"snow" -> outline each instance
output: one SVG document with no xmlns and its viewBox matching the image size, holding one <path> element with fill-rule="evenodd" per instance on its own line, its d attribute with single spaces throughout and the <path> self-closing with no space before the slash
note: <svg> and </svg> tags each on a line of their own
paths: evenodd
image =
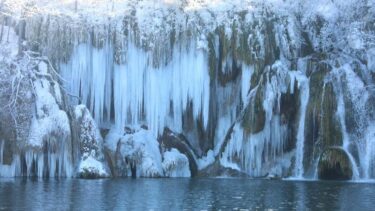
<svg viewBox="0 0 375 211">
<path fill-rule="evenodd" d="M 34 82 L 34 86 L 36 97 L 36 112 L 33 118 L 31 126 L 30 136 L 28 142 L 30 146 L 38 147 L 42 147 L 43 145 L 44 138 L 53 134 L 58 136 L 65 137 L 70 135 L 70 125 L 68 117 L 66 113 L 60 109 L 53 95 L 49 92 L 50 88 L 50 82 L 46 79 L 42 78 Z"/>
<path fill-rule="evenodd" d="M 38 177 L 42 177 L 45 176 L 45 165 L 48 165 L 49 173 L 49 177 L 54 177 L 56 172 L 58 172 L 58 176 L 64 176 L 71 177 L 73 174 L 72 159 L 70 153 L 70 123 L 66 112 L 60 109 L 54 96 L 50 93 L 51 85 L 49 81 L 43 77 L 33 82 L 35 94 L 36 102 L 35 101 L 36 110 L 32 120 L 27 146 L 32 147 L 25 152 L 26 165 L 27 169 L 27 176 L 32 176 L 33 162 L 38 162 L 36 172 Z M 45 155 L 42 149 L 47 146 L 48 153 Z"/>
<path fill-rule="evenodd" d="M 96 177 L 108 177 L 109 175 L 106 168 L 105 167 L 102 162 L 99 161 L 91 156 L 86 157 L 88 158 L 82 158 L 84 159 L 80 161 L 78 172 L 82 174 L 87 173 L 94 174 L 98 176 Z"/>
<path fill-rule="evenodd" d="M 190 177 L 191 173 L 189 167 L 189 161 L 187 157 L 176 149 L 175 150 L 174 148 L 169 151 L 164 152 L 163 157 L 162 168 L 163 166 L 164 173 L 166 177 Z"/>
</svg>

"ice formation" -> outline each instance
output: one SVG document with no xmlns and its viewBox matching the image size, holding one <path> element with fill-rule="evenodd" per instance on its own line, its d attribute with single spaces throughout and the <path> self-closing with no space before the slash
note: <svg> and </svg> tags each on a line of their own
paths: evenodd
<svg viewBox="0 0 375 211">
<path fill-rule="evenodd" d="M 127 134 L 121 138 L 119 142 L 121 155 L 124 158 L 127 165 L 128 173 L 131 177 L 133 173 L 132 170 L 136 171 L 135 172 L 135 176 L 140 177 L 159 177 L 163 176 L 162 162 L 162 158 L 159 149 L 159 145 L 156 139 L 153 134 L 149 131 L 141 129 L 133 134 Z"/>
<path fill-rule="evenodd" d="M 100 133 L 99 128 L 97 128 L 96 123 L 92 117 L 89 111 L 85 105 L 79 105 L 74 108 L 74 118 L 75 122 L 73 127 L 77 130 L 77 134 L 79 141 L 79 149 L 78 156 L 80 157 L 80 161 L 78 169 L 78 175 L 82 177 L 109 177 L 110 175 L 108 167 L 104 157 L 103 148 L 103 139 Z"/>
<path fill-rule="evenodd" d="M 170 177 L 190 177 L 191 175 L 189 167 L 189 162 L 187 157 L 176 149 L 172 149 L 172 150 L 164 152 L 162 165 L 164 172 L 165 176 Z"/>
</svg>

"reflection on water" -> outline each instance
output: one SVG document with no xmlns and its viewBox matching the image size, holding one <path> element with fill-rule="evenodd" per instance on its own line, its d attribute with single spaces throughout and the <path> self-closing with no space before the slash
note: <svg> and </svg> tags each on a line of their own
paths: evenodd
<svg viewBox="0 0 375 211">
<path fill-rule="evenodd" d="M 293 181 L 258 180 L 242 179 L 135 179 L 89 180 L 70 179 L 56 180 L 1 179 L 0 180 L 0 210 L 7 209 L 29 209 L 82 210 L 102 209 L 139 210 L 184 210 L 250 209 L 284 209 L 288 210 L 292 209 L 303 210 L 309 209 L 318 210 L 371 210 L 375 205 L 375 183 L 321 182 Z"/>
</svg>

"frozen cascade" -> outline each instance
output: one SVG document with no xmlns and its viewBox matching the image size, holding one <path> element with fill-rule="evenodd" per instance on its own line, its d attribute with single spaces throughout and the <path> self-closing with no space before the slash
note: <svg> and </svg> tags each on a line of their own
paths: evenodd
<svg viewBox="0 0 375 211">
<path fill-rule="evenodd" d="M 297 136 L 296 150 L 296 154 L 295 169 L 294 176 L 298 178 L 303 178 L 304 172 L 303 160 L 304 154 L 304 146 L 305 138 L 304 134 L 305 128 L 305 123 L 306 109 L 308 104 L 309 98 L 309 85 L 310 87 L 309 81 L 305 76 L 301 74 L 302 75 L 298 75 L 298 85 L 300 92 L 300 113 Z"/>
<path fill-rule="evenodd" d="M 215 138 L 215 143 L 214 154 L 215 156 L 219 154 L 221 148 L 229 128 L 230 128 L 232 124 L 236 121 L 236 108 L 234 107 L 227 112 L 223 112 L 218 121 L 217 130 Z M 248 66 L 244 64 L 242 64 L 241 81 L 241 85 L 240 89 L 241 93 L 241 100 L 243 105 L 247 105 L 249 102 L 251 94 L 250 91 L 251 79 L 252 75 L 254 72 L 254 67 L 252 66 Z M 219 90 L 218 92 L 223 93 L 221 94 L 229 96 L 233 95 L 233 91 L 230 86 L 229 90 L 227 87 L 227 89 L 223 88 L 223 90 Z M 227 102 L 222 102 L 223 104 Z"/>
<path fill-rule="evenodd" d="M 182 115 L 191 101 L 193 105 L 193 114 L 196 119 L 201 117 L 206 127 L 208 122 L 209 90 L 209 81 L 207 55 L 192 43 L 188 49 L 184 50 L 177 45 L 174 49 L 173 57 L 169 63 L 158 68 L 154 68 L 150 63 L 151 59 L 150 53 L 136 47 L 129 41 L 127 45 L 126 64 L 115 64 L 112 54 L 113 50 L 109 42 L 103 49 L 97 49 L 89 44 L 80 44 L 76 46 L 70 61 L 66 64 L 61 64 L 62 71 L 70 83 L 65 86 L 75 95 L 80 97 L 83 104 L 87 105 L 93 113 L 94 118 L 102 125 L 114 122 L 117 128 L 123 128 L 127 125 L 137 125 L 146 124 L 157 136 L 167 126 L 175 131 L 182 131 Z M 111 115 L 115 116 L 111 120 Z"/>
<path fill-rule="evenodd" d="M 285 81 L 289 76 L 283 67 L 283 66 L 280 62 L 272 68 L 274 69 L 265 74 L 266 86 L 265 84 L 264 92 L 265 96 L 262 104 L 266 114 L 265 119 L 265 125 L 263 130 L 254 134 L 246 134 L 246 133 L 239 122 L 234 126 L 230 141 L 221 156 L 220 162 L 223 166 L 241 171 L 243 170 L 248 174 L 252 176 L 262 176 L 269 173 L 279 175 L 283 175 L 283 169 L 290 167 L 290 156 L 283 154 L 283 150 L 286 139 L 287 130 L 287 126 L 281 123 L 280 115 L 274 114 L 274 109 L 275 107 L 279 109 L 279 102 L 281 93 L 284 93 L 288 90 Z M 249 95 L 250 97 L 254 97 L 254 92 L 261 87 L 258 86 L 251 91 Z M 273 75 L 273 71 L 277 74 Z"/>
<path fill-rule="evenodd" d="M 62 64 L 62 71 L 68 80 L 68 84 L 66 84 L 73 95 L 79 96 L 83 104 L 87 105 L 95 118 L 96 121 L 101 123 L 109 120 L 111 112 L 111 104 L 112 88 L 110 88 L 110 83 L 113 79 L 112 75 L 114 61 L 112 56 L 110 43 L 102 49 L 96 49 L 90 44 L 79 44 L 75 49 L 71 61 L 67 64 Z"/>
<path fill-rule="evenodd" d="M 14 141 L 7 132 L 0 140 L 0 176 L 14 176 L 19 175 L 51 177 L 75 175 L 74 170 L 98 164 L 95 160 L 89 159 L 80 166 L 76 164 L 76 126 L 71 121 L 70 105 L 85 104 L 98 126 L 96 133 L 112 140 L 97 148 L 113 151 L 99 162 L 124 163 L 126 168 L 110 169 L 120 175 L 133 175 L 136 167 L 136 176 L 181 176 L 196 175 L 195 169 L 188 172 L 188 163 L 198 164 L 198 171 L 214 168 L 228 167 L 253 176 L 263 176 L 270 173 L 285 177 L 302 178 L 313 173 L 317 168 L 322 151 L 328 148 L 341 148 L 347 153 L 353 166 L 354 179 L 370 179 L 375 177 L 375 116 L 374 95 L 371 90 L 374 86 L 374 50 L 372 39 L 365 34 L 373 34 L 373 29 L 367 28 L 367 22 L 373 18 L 371 11 L 363 17 L 353 9 L 353 13 L 347 12 L 346 7 L 352 4 L 343 5 L 338 1 L 329 5 L 330 13 L 309 5 L 297 6 L 287 1 L 265 1 L 260 4 L 253 1 L 218 2 L 182 1 L 152 3 L 145 1 L 116 2 L 117 6 L 110 13 L 102 8 L 103 2 L 89 3 L 79 11 L 72 11 L 67 4 L 61 3 L 61 11 L 50 12 L 41 8 L 21 23 L 17 18 L 6 22 L 21 28 L 25 27 L 22 37 L 25 50 L 35 51 L 52 63 L 63 76 L 61 81 L 66 88 L 66 92 L 60 92 L 56 79 L 61 77 L 47 72 L 46 64 L 32 80 L 36 90 L 35 114 L 33 111 L 29 137 Z M 177 140 L 186 143 L 182 149 L 168 151 L 169 147 L 164 148 L 162 134 L 169 129 L 183 138 Z M 12 54 L 18 54 L 18 40 L 12 44 Z M 35 8 L 48 3 L 36 1 Z M 349 24 L 356 15 L 360 22 Z M 6 147 L 22 146 L 8 152 Z M 363 11 L 369 10 L 359 4 Z M 72 97 L 65 101 L 66 94 Z M 1 118 L 2 123 L 8 121 Z"/>
<path fill-rule="evenodd" d="M 26 152 L 25 153 L 26 168 L 26 172 L 24 172 L 24 176 L 50 177 L 51 178 L 58 176 L 59 177 L 73 177 L 73 170 L 71 156 L 69 153 L 69 149 L 65 148 L 69 146 L 62 143 L 59 145 L 54 145 L 52 142 L 54 141 L 49 141 L 44 144 L 47 145 L 46 153 L 42 151 L 38 152 L 37 150 L 31 149 Z"/>
<path fill-rule="evenodd" d="M 353 171 L 353 179 L 358 179 L 360 175 L 359 174 L 358 167 L 352 155 L 349 151 L 350 142 L 349 140 L 349 136 L 347 132 L 345 121 L 345 108 L 342 92 L 339 93 L 337 101 L 338 102 L 337 115 L 339 119 L 342 130 L 343 138 L 343 148 L 346 152 L 347 153 L 349 158 L 352 165 Z"/>
<path fill-rule="evenodd" d="M 354 144 L 358 149 L 359 162 L 358 166 L 359 168 L 355 174 L 359 174 L 360 178 L 367 179 L 373 178 L 375 174 L 374 170 L 375 156 L 374 120 L 369 108 L 370 98 L 371 95 L 364 83 L 350 65 L 346 64 L 341 68 L 335 70 L 334 74 L 336 74 L 337 80 L 336 79 L 339 94 L 338 103 L 338 113 L 341 125 L 343 125 L 344 141 L 344 148 L 347 152 L 351 152 L 349 147 Z M 344 91 L 348 93 L 353 104 L 356 115 L 356 124 L 358 124 L 358 129 L 362 135 L 349 134 L 346 130 L 345 117 Z M 339 83 L 339 76 L 345 77 L 345 83 L 343 82 Z M 349 153 L 350 160 L 355 163 L 352 153 Z M 351 143 L 350 139 L 354 139 L 355 141 Z M 347 90 L 343 90 L 345 86 Z"/>
</svg>

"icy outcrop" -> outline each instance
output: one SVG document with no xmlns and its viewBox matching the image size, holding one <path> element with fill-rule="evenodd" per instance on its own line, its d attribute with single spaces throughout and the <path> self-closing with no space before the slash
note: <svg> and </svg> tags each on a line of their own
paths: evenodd
<svg viewBox="0 0 375 211">
<path fill-rule="evenodd" d="M 114 176 L 137 177 L 188 177 L 192 176 L 190 164 L 194 166 L 195 162 L 191 162 L 191 158 L 179 150 L 170 146 L 166 146 L 165 143 L 170 143 L 161 140 L 161 146 L 151 131 L 143 128 L 127 128 L 125 132 L 121 132 L 116 129 L 110 130 L 105 139 L 105 145 L 110 158 L 109 162 L 111 163 Z"/>
<path fill-rule="evenodd" d="M 89 111 L 85 105 L 79 105 L 74 108 L 74 114 L 73 127 L 77 136 L 79 147 L 79 155 L 80 159 L 77 173 L 79 177 L 88 178 L 92 178 L 109 177 L 110 173 L 107 164 L 104 157 L 103 148 L 103 139 L 97 126 Z"/>
<path fill-rule="evenodd" d="M 54 79 L 50 64 L 45 58 L 37 57 L 28 51 L 22 52 L 22 48 L 27 48 L 27 43 L 20 43 L 19 38 L 9 26 L 4 29 L 8 29 L 9 36 L 6 40 L 3 36 L 1 42 L 2 48 L 0 66 L 0 71 L 2 83 L 1 91 L 0 95 L 2 111 L 0 117 L 0 139 L 4 139 L 2 141 L 0 171 L 1 176 L 30 176 L 47 177 L 64 176 L 69 177 L 73 175 L 73 166 L 70 124 L 67 113 L 63 109 L 62 96 L 59 84 Z"/>
<path fill-rule="evenodd" d="M 130 132 L 132 133 L 125 134 L 115 130 L 110 131 L 106 138 L 105 142 L 111 154 L 115 154 L 116 160 L 112 163 L 118 168 L 120 168 L 120 172 L 121 176 L 144 177 L 163 177 L 162 160 L 161 152 L 159 148 L 159 144 L 157 140 L 151 131 L 140 128 Z"/>
<path fill-rule="evenodd" d="M 163 155 L 163 160 L 162 165 L 165 176 L 170 177 L 190 177 L 191 175 L 189 167 L 189 161 L 187 157 L 176 149 L 172 149 L 172 150 L 164 152 Z"/>
<path fill-rule="evenodd" d="M 272 68 L 264 72 L 261 80 L 258 86 L 249 93 L 249 105 L 244 111 L 243 116 L 243 120 L 236 123 L 232 130 L 230 138 L 227 143 L 225 150 L 222 152 L 220 161 L 222 165 L 240 171 L 244 171 L 250 175 L 258 177 L 270 173 L 279 175 L 283 175 L 291 165 L 291 162 L 286 154 L 286 146 L 288 143 L 288 121 L 285 119 L 288 118 L 282 109 L 281 105 L 282 95 L 293 92 L 294 86 L 294 82 L 296 75 L 302 75 L 302 72 L 290 72 L 278 61 Z M 277 165 L 278 169 L 277 172 L 269 172 L 274 170 Z"/>
</svg>

